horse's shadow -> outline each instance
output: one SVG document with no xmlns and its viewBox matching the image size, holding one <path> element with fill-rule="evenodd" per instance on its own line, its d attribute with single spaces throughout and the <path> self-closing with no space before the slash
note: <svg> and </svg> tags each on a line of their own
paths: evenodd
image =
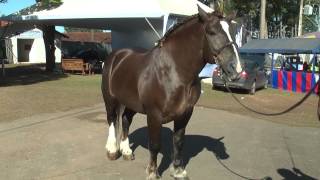
<svg viewBox="0 0 320 180">
<path fill-rule="evenodd" d="M 226 149 L 223 142 L 220 141 L 224 138 L 215 139 L 207 136 L 195 135 L 185 135 L 185 144 L 183 150 L 184 163 L 187 165 L 190 159 L 194 157 L 201 152 L 205 148 L 209 151 L 213 153 L 213 155 L 220 159 L 225 159 L 230 158 L 226 151 Z M 162 147 L 160 153 L 162 153 L 163 157 L 159 165 L 158 170 L 161 175 L 166 169 L 168 169 L 172 161 L 172 133 L 171 129 L 167 128 L 168 127 L 163 127 L 161 132 L 162 136 Z M 136 130 L 130 134 L 129 139 L 133 143 L 132 148 L 133 152 L 139 145 L 147 149 L 148 149 L 148 131 L 146 127 L 144 127 Z"/>
</svg>

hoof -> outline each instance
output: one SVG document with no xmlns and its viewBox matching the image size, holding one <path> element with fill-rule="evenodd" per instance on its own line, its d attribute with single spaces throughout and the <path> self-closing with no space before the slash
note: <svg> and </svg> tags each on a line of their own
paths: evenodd
<svg viewBox="0 0 320 180">
<path fill-rule="evenodd" d="M 186 170 L 180 167 L 174 168 L 175 167 L 171 167 L 170 170 L 170 175 L 176 180 L 189 180 L 189 176 L 188 178 L 187 174 Z"/>
<path fill-rule="evenodd" d="M 130 161 L 135 159 L 134 154 L 130 154 L 128 155 L 122 154 L 123 159 L 127 161 Z"/>
<path fill-rule="evenodd" d="M 156 170 L 150 170 L 152 169 L 148 166 L 146 169 L 146 173 L 147 175 L 146 180 L 160 180 L 161 178 L 161 177 L 158 172 L 156 168 Z"/>
<path fill-rule="evenodd" d="M 146 180 L 161 180 L 161 176 L 157 173 L 156 172 L 152 172 L 147 176 Z"/>
<path fill-rule="evenodd" d="M 121 154 L 119 153 L 121 152 L 117 151 L 113 153 L 107 152 L 107 156 L 109 160 L 115 160 L 119 158 Z"/>
</svg>

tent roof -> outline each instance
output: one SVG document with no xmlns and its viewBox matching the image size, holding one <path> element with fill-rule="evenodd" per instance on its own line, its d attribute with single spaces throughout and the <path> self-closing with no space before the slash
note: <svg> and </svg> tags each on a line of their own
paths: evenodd
<svg viewBox="0 0 320 180">
<path fill-rule="evenodd" d="M 88 1 L 70 0 L 63 0 L 63 4 L 62 4 L 56 8 L 48 10 L 43 10 L 36 12 L 31 13 L 27 15 L 16 15 L 10 16 L 17 20 L 43 20 L 58 19 L 62 19 L 105 18 L 137 18 L 144 17 L 155 18 L 159 18 L 165 15 L 172 14 L 187 16 L 192 15 L 198 13 L 197 4 L 210 13 L 213 10 L 196 0 L 129 0 L 92 0 Z"/>
<path fill-rule="evenodd" d="M 36 8 L 36 6 L 32 6 L 21 11 L 21 14 L 17 13 L 4 17 L 0 17 L 0 19 L 8 20 L 12 22 L 11 27 L 6 29 L 0 27 L 0 34 L 3 34 L 5 37 L 20 33 L 42 24 L 60 26 L 64 26 L 84 28 L 120 30 L 123 29 L 141 29 L 141 27 L 145 27 L 147 24 L 144 18 L 147 17 L 153 25 L 163 27 L 163 17 L 169 15 L 188 16 L 198 13 L 197 4 L 203 9 L 208 12 L 212 12 L 213 10 L 207 6 L 196 0 L 120 0 L 92 0 L 88 1 L 70 0 L 62 0 L 63 4 L 53 9 L 45 10 L 34 12 L 30 9 Z"/>
<path fill-rule="evenodd" d="M 288 53 L 311 54 L 316 53 L 316 54 L 320 53 L 320 41 L 319 39 L 297 38 L 293 38 L 291 39 L 267 39 L 253 40 L 249 42 L 240 48 L 239 51 L 243 53 L 280 53 L 284 54 Z"/>
</svg>

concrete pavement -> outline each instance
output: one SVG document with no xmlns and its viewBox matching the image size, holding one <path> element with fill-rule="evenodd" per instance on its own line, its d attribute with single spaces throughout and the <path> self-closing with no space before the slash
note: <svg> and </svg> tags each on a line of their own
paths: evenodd
<svg viewBox="0 0 320 180">
<path fill-rule="evenodd" d="M 109 161 L 106 157 L 104 148 L 107 134 L 105 120 L 105 112 L 102 103 L 92 107 L 77 109 L 66 112 L 39 115 L 0 124 L 0 179 L 83 179 L 101 179 L 120 180 L 145 179 L 145 169 L 149 156 L 147 148 L 147 133 L 145 116 L 136 114 L 130 130 L 130 140 L 136 159 L 128 162 L 121 159 L 114 161 Z M 320 179 L 320 128 L 291 127 L 218 110 L 196 107 L 187 129 L 185 149 L 185 160 L 187 164 L 186 168 L 190 179 L 212 180 L 213 179 L 224 180 L 242 179 L 241 175 L 248 178 L 262 178 L 268 176 L 274 179 Z M 159 169 L 163 179 L 170 179 L 169 172 L 171 146 L 171 130 L 172 124 L 166 124 L 163 129 L 163 144 L 162 153 L 158 155 Z M 293 166 L 298 169 L 294 173 Z"/>
</svg>

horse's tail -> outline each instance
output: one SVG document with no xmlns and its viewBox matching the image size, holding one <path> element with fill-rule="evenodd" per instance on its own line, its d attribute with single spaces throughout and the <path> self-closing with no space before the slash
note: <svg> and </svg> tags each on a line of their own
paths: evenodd
<svg viewBox="0 0 320 180">
<path fill-rule="evenodd" d="M 101 87 L 102 93 L 104 97 L 105 102 L 106 100 L 105 95 L 112 93 L 107 91 L 111 90 L 110 89 L 110 80 L 112 69 L 112 65 L 115 60 L 116 56 L 116 54 L 117 53 L 113 52 L 104 60 L 102 72 L 102 80 Z"/>
<path fill-rule="evenodd" d="M 102 72 L 102 76 L 101 89 L 104 101 L 106 108 L 107 113 L 110 113 L 114 115 L 113 113 L 116 113 L 115 128 L 115 132 L 117 136 L 121 133 L 119 133 L 120 126 L 120 122 L 119 120 L 123 109 L 121 105 L 113 96 L 111 91 L 111 87 L 110 80 L 114 62 L 115 61 L 117 56 L 116 53 L 117 52 L 113 52 L 105 59 L 103 68 Z"/>
</svg>

